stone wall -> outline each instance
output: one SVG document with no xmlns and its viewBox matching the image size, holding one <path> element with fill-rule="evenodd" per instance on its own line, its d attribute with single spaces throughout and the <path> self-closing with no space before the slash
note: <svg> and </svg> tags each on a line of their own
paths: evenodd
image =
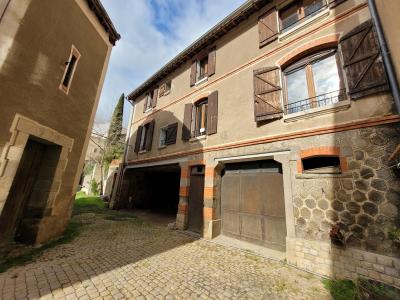
<svg viewBox="0 0 400 300">
<path fill-rule="evenodd" d="M 400 179 L 398 171 L 388 162 L 388 158 L 400 141 L 400 131 L 398 125 L 386 125 L 388 126 L 373 127 L 337 133 L 333 135 L 318 136 L 318 144 L 323 146 L 328 144 L 340 147 L 340 155 L 347 160 L 348 171 L 338 175 L 300 174 L 295 175 L 293 187 L 293 195 L 294 213 L 296 225 L 296 237 L 313 240 L 328 240 L 330 228 L 337 223 L 345 236 L 347 246 L 393 256 L 399 256 L 399 249 L 388 237 L 388 230 L 395 225 L 399 227 L 400 191 Z M 300 145 L 311 144 L 305 139 L 300 139 Z"/>
</svg>

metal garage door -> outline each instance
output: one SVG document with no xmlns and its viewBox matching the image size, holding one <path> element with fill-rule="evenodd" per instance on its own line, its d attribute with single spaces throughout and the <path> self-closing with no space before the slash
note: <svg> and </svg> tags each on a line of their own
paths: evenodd
<svg viewBox="0 0 400 300">
<path fill-rule="evenodd" d="M 236 164 L 230 164 L 226 166 L 225 173 L 222 178 L 221 210 L 222 224 L 222 233 L 226 235 L 281 251 L 285 251 L 286 228 L 282 171 L 279 163 L 272 161 L 264 161 L 262 162 L 256 162 Z"/>
</svg>

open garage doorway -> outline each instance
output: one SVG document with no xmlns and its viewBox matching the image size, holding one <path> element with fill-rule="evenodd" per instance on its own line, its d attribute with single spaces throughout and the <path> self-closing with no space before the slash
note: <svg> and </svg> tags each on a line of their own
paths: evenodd
<svg viewBox="0 0 400 300">
<path fill-rule="evenodd" d="M 282 167 L 280 163 L 272 160 L 261 161 L 227 164 L 222 172 L 221 201 L 222 234 L 233 238 L 263 246 L 274 250 L 285 251 L 286 245 L 286 223 Z"/>
<path fill-rule="evenodd" d="M 179 200 L 180 176 L 180 167 L 178 164 L 174 165 L 167 165 L 133 169 L 129 169 L 126 171 L 126 175 L 129 180 L 129 186 L 128 199 L 125 200 L 124 208 L 135 210 L 137 215 L 146 218 L 146 215 L 151 214 L 153 218 L 159 216 L 160 218 L 159 222 L 166 223 L 175 221 L 176 217 Z"/>
</svg>

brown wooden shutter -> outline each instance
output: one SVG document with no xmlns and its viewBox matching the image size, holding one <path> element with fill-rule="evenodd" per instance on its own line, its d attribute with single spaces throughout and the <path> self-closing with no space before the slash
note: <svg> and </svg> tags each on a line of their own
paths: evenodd
<svg viewBox="0 0 400 300">
<path fill-rule="evenodd" d="M 136 137 L 134 152 L 138 153 L 140 150 L 141 135 L 142 135 L 143 126 L 139 126 L 137 130 Z"/>
<path fill-rule="evenodd" d="M 166 83 L 164 83 L 159 87 L 159 91 L 158 93 L 159 97 L 161 97 L 165 94 L 167 87 Z"/>
<path fill-rule="evenodd" d="M 218 91 L 214 91 L 209 95 L 208 100 L 207 124 L 207 135 L 209 135 L 217 133 L 218 113 Z"/>
<path fill-rule="evenodd" d="M 178 123 L 174 123 L 169 125 L 166 131 L 166 137 L 165 144 L 168 145 L 174 144 L 176 143 L 177 131 Z"/>
<path fill-rule="evenodd" d="M 146 111 L 147 103 L 149 99 L 148 94 L 146 94 L 144 101 L 143 113 L 144 112 Z"/>
<path fill-rule="evenodd" d="M 192 62 L 191 68 L 190 81 L 190 86 L 194 86 L 196 82 L 196 77 L 197 65 L 197 61 L 195 60 L 193 61 Z"/>
<path fill-rule="evenodd" d="M 158 94 L 158 88 L 155 88 L 153 92 L 152 103 L 152 107 L 155 108 L 157 104 Z"/>
<path fill-rule="evenodd" d="M 278 13 L 276 8 L 272 8 L 272 9 L 266 12 L 266 13 L 259 17 L 258 23 L 259 33 L 259 46 L 261 47 L 272 42 L 273 41 L 278 38 L 279 31 L 278 20 Z"/>
<path fill-rule="evenodd" d="M 343 66 L 345 73 L 351 99 L 357 99 L 372 94 L 389 90 L 389 87 L 384 67 L 380 53 L 380 50 L 375 32 L 372 22 L 369 20 L 355 28 L 340 39 L 340 48 L 343 60 Z"/>
<path fill-rule="evenodd" d="M 329 0 L 329 7 L 332 8 L 333 8 L 342 3 L 346 1 L 347 0 Z"/>
<path fill-rule="evenodd" d="M 283 117 L 283 112 L 280 97 L 281 99 L 280 73 L 280 69 L 277 67 L 270 67 L 254 70 L 254 105 L 255 121 L 271 120 Z"/>
<path fill-rule="evenodd" d="M 145 148 L 146 151 L 150 151 L 152 146 L 153 137 L 155 122 L 155 120 L 153 120 L 149 122 L 149 126 L 147 130 L 148 130 L 146 135 Z"/>
<path fill-rule="evenodd" d="M 216 47 L 212 48 L 208 54 L 208 67 L 207 76 L 211 76 L 215 74 L 216 55 Z"/>
<path fill-rule="evenodd" d="M 186 105 L 185 103 L 184 116 L 184 117 L 182 129 L 182 140 L 184 141 L 188 141 L 191 137 L 191 129 L 192 113 L 192 109 L 193 105 L 191 103 L 187 103 Z"/>
</svg>

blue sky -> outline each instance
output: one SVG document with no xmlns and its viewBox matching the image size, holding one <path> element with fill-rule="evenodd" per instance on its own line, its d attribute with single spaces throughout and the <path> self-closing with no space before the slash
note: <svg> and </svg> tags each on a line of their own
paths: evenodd
<svg viewBox="0 0 400 300">
<path fill-rule="evenodd" d="M 117 100 L 122 93 L 126 94 L 132 91 L 177 54 L 187 46 L 235 9 L 246 1 L 244 0 L 108 0 L 101 0 L 122 38 L 113 49 L 95 121 L 95 128 L 103 132 L 107 131 L 108 123 Z M 125 102 L 124 124 L 127 125 L 131 106 Z"/>
</svg>

